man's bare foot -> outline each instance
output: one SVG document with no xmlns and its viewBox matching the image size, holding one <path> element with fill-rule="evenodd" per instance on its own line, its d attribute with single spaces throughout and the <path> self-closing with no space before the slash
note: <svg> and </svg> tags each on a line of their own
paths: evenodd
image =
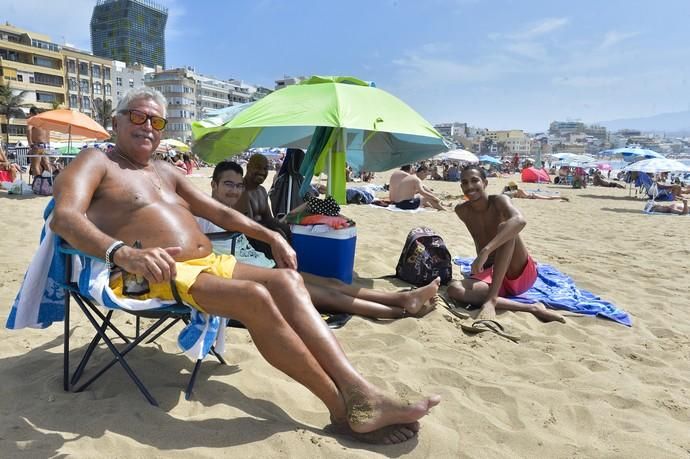
<svg viewBox="0 0 690 459">
<path fill-rule="evenodd" d="M 405 296 L 405 298 L 400 306 L 406 311 L 407 315 L 419 317 L 421 312 L 424 310 L 424 306 L 437 292 L 439 288 L 441 279 L 438 277 L 427 285 L 401 294 Z M 432 310 L 427 310 L 426 313 L 430 312 Z"/>
<path fill-rule="evenodd" d="M 420 426 L 418 422 L 413 423 L 387 426 L 371 432 L 363 433 L 353 431 L 350 427 L 347 422 L 337 422 L 332 419 L 332 424 L 324 428 L 324 432 L 340 435 L 344 435 L 365 443 L 376 444 L 395 444 L 407 441 L 415 437 L 418 433 Z"/>
<path fill-rule="evenodd" d="M 435 395 L 413 403 L 405 400 L 395 401 L 373 389 L 364 391 L 358 389 L 347 392 L 343 390 L 346 399 L 347 417 L 350 428 L 356 433 L 368 433 L 378 431 L 386 427 L 412 424 L 429 413 L 430 409 L 440 403 L 440 395 Z"/>
<path fill-rule="evenodd" d="M 482 306 L 477 316 L 476 315 L 476 320 L 496 320 L 496 301 L 486 301 Z"/>
<path fill-rule="evenodd" d="M 421 318 L 425 316 L 437 308 L 436 304 L 433 302 L 433 298 L 432 297 L 432 301 L 429 302 L 424 304 L 420 310 L 415 314 L 413 315 L 409 315 L 406 311 L 406 316 L 410 317 Z"/>
<path fill-rule="evenodd" d="M 545 322 L 557 321 L 560 322 L 565 323 L 565 318 L 555 311 L 547 309 L 545 305 L 541 303 L 534 303 L 532 312 L 536 317 Z"/>
</svg>

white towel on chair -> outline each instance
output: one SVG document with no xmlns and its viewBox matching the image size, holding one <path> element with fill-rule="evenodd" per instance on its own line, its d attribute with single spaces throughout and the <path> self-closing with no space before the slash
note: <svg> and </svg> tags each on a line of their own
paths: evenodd
<svg viewBox="0 0 690 459">
<path fill-rule="evenodd" d="M 56 250 L 62 242 L 61 238 L 53 233 L 49 226 L 55 201 L 51 199 L 44 213 L 45 222 L 41 237 L 41 243 L 28 268 L 9 315 L 6 325 L 7 329 L 34 328 L 45 328 L 55 322 L 64 321 L 64 290 L 59 286 L 65 275 L 64 259 Z M 159 309 L 176 303 L 175 302 L 155 299 L 141 300 L 117 296 L 109 286 L 110 274 L 103 261 L 84 256 L 73 257 L 72 279 L 77 280 L 81 294 L 90 297 L 98 304 L 108 308 L 138 311 Z M 191 321 L 181 332 L 178 338 L 178 345 L 187 356 L 194 360 L 205 357 L 214 345 L 217 352 L 224 353 L 226 319 L 200 312 L 190 306 Z"/>
</svg>

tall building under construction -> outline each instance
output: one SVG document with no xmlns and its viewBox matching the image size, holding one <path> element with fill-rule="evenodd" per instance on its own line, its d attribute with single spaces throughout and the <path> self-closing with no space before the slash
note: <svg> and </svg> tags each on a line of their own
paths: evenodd
<svg viewBox="0 0 690 459">
<path fill-rule="evenodd" d="M 93 12 L 91 20 L 91 39 L 92 51 L 94 55 L 124 62 L 128 64 L 142 64 L 148 67 L 160 66 L 165 68 L 165 30 L 168 14 L 167 8 L 161 6 L 150 0 L 98 0 Z"/>
</svg>

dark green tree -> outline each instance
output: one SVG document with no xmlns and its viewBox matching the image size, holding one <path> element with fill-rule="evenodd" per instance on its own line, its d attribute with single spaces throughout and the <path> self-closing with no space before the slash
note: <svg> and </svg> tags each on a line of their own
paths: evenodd
<svg viewBox="0 0 690 459">
<path fill-rule="evenodd" d="M 107 99 L 105 100 L 98 98 L 93 102 L 95 120 L 105 127 L 107 130 L 111 122 L 111 117 L 113 109 L 112 101 Z"/>
<path fill-rule="evenodd" d="M 10 122 L 11 118 L 24 118 L 25 114 L 22 108 L 32 105 L 25 102 L 25 97 L 30 93 L 26 90 L 16 91 L 10 88 L 9 83 L 5 83 L 4 78 L 0 78 L 0 115 L 4 115 L 7 123 L 5 144 L 9 144 Z"/>
</svg>

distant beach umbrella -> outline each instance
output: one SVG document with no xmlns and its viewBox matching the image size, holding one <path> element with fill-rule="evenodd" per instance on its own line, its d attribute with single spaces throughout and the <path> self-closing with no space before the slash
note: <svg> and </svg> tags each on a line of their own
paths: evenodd
<svg viewBox="0 0 690 459">
<path fill-rule="evenodd" d="M 438 154 L 439 155 L 434 156 L 434 159 L 445 160 L 460 161 L 472 163 L 478 163 L 479 159 L 476 155 L 469 151 L 462 149 L 456 149 L 452 150 Z"/>
<path fill-rule="evenodd" d="M 190 147 L 186 144 L 180 141 L 175 139 L 170 138 L 168 139 L 164 139 L 160 141 L 160 145 L 163 145 L 171 148 L 181 152 L 190 152 Z"/>
<path fill-rule="evenodd" d="M 653 150 L 633 147 L 630 148 L 626 147 L 624 148 L 618 148 L 609 150 L 605 150 L 610 155 L 622 155 L 624 160 L 628 162 L 637 161 L 641 159 L 663 158 L 665 156 Z"/>
<path fill-rule="evenodd" d="M 492 156 L 487 155 L 483 155 L 478 158 L 480 163 L 498 164 L 502 164 L 500 160 Z"/>
<path fill-rule="evenodd" d="M 627 166 L 622 170 L 627 171 L 634 171 L 648 173 L 675 172 L 690 172 L 690 166 L 676 160 L 664 158 L 653 158 L 651 159 L 647 159 L 635 162 Z"/>
<path fill-rule="evenodd" d="M 104 140 L 110 138 L 110 134 L 98 123 L 83 113 L 67 109 L 56 109 L 47 111 L 31 117 L 27 121 L 27 125 L 52 131 L 56 131 L 68 134 L 68 147 L 72 147 L 72 136 L 80 136 L 91 139 Z"/>
</svg>

